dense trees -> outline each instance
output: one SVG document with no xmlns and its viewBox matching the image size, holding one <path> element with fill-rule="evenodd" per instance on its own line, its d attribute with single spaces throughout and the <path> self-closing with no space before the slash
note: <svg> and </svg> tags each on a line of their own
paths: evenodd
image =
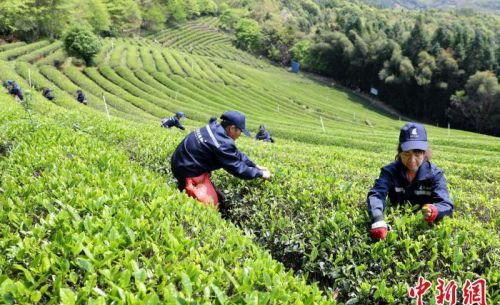
<svg viewBox="0 0 500 305">
<path fill-rule="evenodd" d="M 278 13 L 271 11 L 265 19 L 280 23 L 281 28 L 295 29 L 291 31 L 270 31 L 267 27 L 267 20 L 258 20 L 261 27 L 260 44 L 256 41 L 253 46 L 260 45 L 260 49 L 245 47 L 279 62 L 287 62 L 291 59 L 298 60 L 303 68 L 332 77 L 344 85 L 367 92 L 373 87 L 377 88 L 381 99 L 405 114 L 426 122 L 444 125 L 451 121 L 454 126 L 482 132 L 498 134 L 498 130 L 491 121 L 483 126 L 468 123 L 466 112 L 457 110 L 473 104 L 465 102 L 458 108 L 457 99 L 466 88 L 466 83 L 477 72 L 485 70 L 492 80 L 498 75 L 500 50 L 499 42 L 500 18 L 494 15 L 478 15 L 472 12 L 448 12 L 431 10 L 415 12 L 398 10 L 382 10 L 364 5 L 359 1 L 320 1 L 314 2 L 318 9 L 299 1 L 281 1 L 281 8 Z M 275 53 L 274 49 L 277 44 L 291 52 Z M 467 94 L 467 101 L 476 99 Z M 492 121 L 494 116 L 481 118 Z M 238 46 L 245 48 L 239 41 L 237 36 Z M 450 98 L 454 95 L 454 108 Z"/>
<path fill-rule="evenodd" d="M 260 48 L 261 30 L 256 20 L 243 18 L 237 23 L 235 32 L 237 44 L 240 47 L 246 49 L 250 51 L 254 51 Z"/>
<path fill-rule="evenodd" d="M 139 35 L 142 30 L 153 31 L 164 28 L 167 23 L 178 22 L 204 15 L 219 13 L 217 1 L 208 0 L 74 0 L 1 0 L 0 5 L 0 35 L 7 36 L 12 36 L 22 40 L 33 41 L 44 37 L 59 38 L 71 21 L 91 26 L 96 33 L 101 35 L 122 36 Z"/>
<path fill-rule="evenodd" d="M 18 38 L 31 41 L 44 37 L 58 37 L 70 19 L 68 8 L 72 0 L 4 0 L 0 2 L 0 33 L 4 35 L 15 34 Z"/>
<path fill-rule="evenodd" d="M 452 96 L 451 103 L 450 113 L 453 120 L 465 127 L 476 130 L 480 132 L 487 130 L 493 131 L 495 133 L 500 133 L 500 85 L 496 76 L 491 72 L 477 72 L 469 78 L 465 86 L 465 91 L 458 91 L 457 94 Z"/>
</svg>

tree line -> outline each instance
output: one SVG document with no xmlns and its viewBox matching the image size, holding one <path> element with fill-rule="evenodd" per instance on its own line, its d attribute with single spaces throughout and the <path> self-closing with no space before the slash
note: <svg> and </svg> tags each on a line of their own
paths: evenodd
<svg viewBox="0 0 500 305">
<path fill-rule="evenodd" d="M 145 32 L 151 32 L 163 29 L 168 24 L 179 22 L 205 15 L 213 15 L 218 13 L 218 5 L 212 0 L 1 0 L 0 5 L 0 36 L 10 36 L 26 41 L 33 41 L 43 38 L 59 38 L 70 24 L 76 24 L 88 26 L 97 34 L 104 36 L 124 36 L 139 35 Z"/>
<path fill-rule="evenodd" d="M 498 83 L 500 72 L 500 16 L 458 11 L 408 11 L 400 9 L 382 9 L 366 5 L 361 1 L 329 0 L 63 0 L 2 0 L 0 4 L 0 35 L 6 39 L 33 41 L 43 38 L 59 38 L 69 30 L 78 32 L 69 36 L 71 53 L 92 45 L 92 52 L 98 51 L 98 43 L 90 37 L 89 31 L 99 36 L 136 36 L 161 30 L 167 26 L 204 15 L 220 16 L 220 28 L 235 34 L 235 44 L 239 47 L 285 65 L 295 59 L 304 69 L 332 77 L 338 82 L 353 89 L 368 92 L 377 88 L 379 98 L 404 114 L 426 122 L 443 126 L 450 122 L 454 127 L 496 135 L 500 135 L 500 87 Z"/>
<path fill-rule="evenodd" d="M 235 1 L 249 10 L 240 18 L 224 17 L 232 12 L 225 12 L 222 19 L 228 29 L 234 29 L 239 47 L 264 55 L 277 62 L 288 64 L 292 59 L 301 63 L 301 68 L 332 77 L 338 82 L 355 90 L 370 92 L 372 88 L 377 89 L 379 98 L 404 114 L 425 122 L 445 126 L 449 123 L 455 127 L 489 134 L 500 135 L 500 87 L 498 83 L 500 72 L 500 17 L 492 14 L 467 13 L 433 10 L 415 12 L 399 9 L 381 9 L 369 6 L 357 1 L 282 1 L 278 7 L 273 0 L 264 1 L 254 8 L 242 1 Z"/>
</svg>

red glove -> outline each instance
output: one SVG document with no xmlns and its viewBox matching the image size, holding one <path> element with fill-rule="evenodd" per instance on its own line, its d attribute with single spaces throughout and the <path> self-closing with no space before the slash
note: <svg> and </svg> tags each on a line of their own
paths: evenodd
<svg viewBox="0 0 500 305">
<path fill-rule="evenodd" d="M 388 227 L 385 221 L 381 220 L 382 221 L 378 221 L 372 224 L 369 236 L 375 240 L 385 239 L 386 236 L 388 231 Z"/>
<path fill-rule="evenodd" d="M 424 216 L 424 220 L 427 222 L 431 223 L 434 222 L 438 215 L 438 212 L 437 207 L 432 204 L 425 204 L 422 208 L 422 212 Z"/>
</svg>

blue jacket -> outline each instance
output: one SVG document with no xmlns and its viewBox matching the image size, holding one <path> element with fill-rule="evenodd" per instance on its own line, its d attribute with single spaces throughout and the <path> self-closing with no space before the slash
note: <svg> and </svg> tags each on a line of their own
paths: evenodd
<svg viewBox="0 0 500 305">
<path fill-rule="evenodd" d="M 386 205 L 386 198 L 388 195 L 392 204 L 400 204 L 407 200 L 413 204 L 417 204 L 421 206 L 428 203 L 434 204 L 437 208 L 438 212 L 437 220 L 442 218 L 443 216 L 452 214 L 454 206 L 449 197 L 447 185 L 442 169 L 435 166 L 428 161 L 424 161 L 420 167 L 413 182 L 410 184 L 407 179 L 405 166 L 399 161 L 396 161 L 382 168 L 379 178 L 375 182 L 373 188 L 369 191 L 367 200 L 369 212 L 373 222 L 383 220 L 383 215 Z"/>
<path fill-rule="evenodd" d="M 163 119 L 162 122 L 162 127 L 169 128 L 174 127 L 174 126 L 182 130 L 185 130 L 185 127 L 182 125 L 176 115 L 167 119 Z"/>
<path fill-rule="evenodd" d="M 262 176 L 262 171 L 256 167 L 255 163 L 250 160 L 247 156 L 236 148 L 234 140 L 229 137 L 223 127 L 216 122 L 210 124 L 191 133 L 179 144 L 171 158 L 171 163 L 173 174 L 181 184 L 186 178 L 199 176 L 203 173 L 223 168 L 236 177 L 244 179 L 252 179 Z"/>
<path fill-rule="evenodd" d="M 77 101 L 81 103 L 85 103 L 84 102 L 86 99 L 85 95 L 83 94 L 85 93 L 78 93 L 77 96 Z"/>
<path fill-rule="evenodd" d="M 274 142 L 269 133 L 270 132 L 265 131 L 261 132 L 260 131 L 256 134 L 255 139 L 257 140 L 261 140 L 265 142 Z"/>
<path fill-rule="evenodd" d="M 16 83 L 14 83 L 12 87 L 9 91 L 9 94 L 18 96 L 22 101 L 23 98 L 22 92 L 20 86 Z"/>
</svg>

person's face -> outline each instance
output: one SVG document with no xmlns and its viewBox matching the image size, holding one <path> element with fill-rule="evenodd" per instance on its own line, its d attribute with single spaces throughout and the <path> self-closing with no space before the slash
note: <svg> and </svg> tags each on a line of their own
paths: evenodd
<svg viewBox="0 0 500 305">
<path fill-rule="evenodd" d="M 234 125 L 230 125 L 227 129 L 226 128 L 228 136 L 234 140 L 238 139 L 240 137 L 242 130 Z"/>
<path fill-rule="evenodd" d="M 402 162 L 409 171 L 416 173 L 423 162 L 425 155 L 425 151 L 421 150 L 415 150 L 406 151 L 400 153 L 400 157 Z"/>
</svg>

